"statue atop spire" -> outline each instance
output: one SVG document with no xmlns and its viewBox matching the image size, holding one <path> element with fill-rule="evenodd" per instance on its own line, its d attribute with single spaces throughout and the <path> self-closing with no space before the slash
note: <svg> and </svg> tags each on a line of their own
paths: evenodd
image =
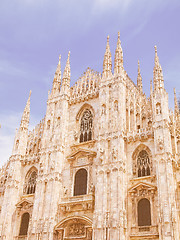
<svg viewBox="0 0 180 240">
<path fill-rule="evenodd" d="M 65 68 L 63 73 L 62 84 L 62 85 L 66 85 L 70 86 L 70 51 L 69 51 L 67 60 Z"/>
<path fill-rule="evenodd" d="M 120 32 L 118 32 L 118 36 L 117 45 L 115 52 L 114 68 L 114 74 L 118 74 L 122 71 L 123 67 L 123 53 L 121 45 L 120 36 Z"/>
<path fill-rule="evenodd" d="M 109 40 L 109 36 L 108 34 L 107 41 L 106 50 L 105 52 L 103 64 L 103 74 L 102 74 L 104 78 L 112 76 L 112 62 L 110 49 Z"/>
<path fill-rule="evenodd" d="M 20 129 L 24 130 L 28 130 L 29 123 L 30 113 L 30 103 L 31 91 L 30 91 L 28 100 L 27 101 L 23 114 L 21 120 Z"/>
<path fill-rule="evenodd" d="M 142 91 L 143 93 L 142 82 L 142 78 L 140 70 L 140 64 L 138 59 L 138 71 L 137 82 L 137 86 L 141 93 Z"/>
<path fill-rule="evenodd" d="M 53 82 L 52 93 L 54 94 L 59 92 L 60 91 L 61 79 L 61 55 L 59 55 L 59 60 L 55 74 Z"/>
<path fill-rule="evenodd" d="M 154 77 L 154 90 L 156 91 L 162 89 L 164 89 L 164 81 L 163 77 L 162 68 L 159 62 L 159 58 L 157 54 L 157 48 L 155 45 L 155 64 L 153 73 Z"/>
</svg>

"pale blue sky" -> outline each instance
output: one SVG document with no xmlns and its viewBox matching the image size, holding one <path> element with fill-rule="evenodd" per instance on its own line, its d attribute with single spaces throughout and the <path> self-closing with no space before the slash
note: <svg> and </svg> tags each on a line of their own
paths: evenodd
<svg viewBox="0 0 180 240">
<path fill-rule="evenodd" d="M 1 125 L 0 136 L 0 145 L 1 163 L 8 159 L 12 150 L 12 145 L 14 140 L 15 128 L 19 127 L 21 116 L 25 106 L 29 94 L 30 88 L 32 90 L 31 101 L 31 108 L 30 129 L 45 116 L 48 90 L 51 89 L 54 74 L 58 61 L 59 54 L 62 54 L 62 71 L 63 71 L 69 49 L 71 52 L 71 84 L 75 83 L 80 75 L 89 67 L 102 73 L 102 67 L 107 35 L 110 34 L 110 44 L 113 61 L 116 44 L 118 30 L 121 34 L 121 39 L 124 56 L 124 67 L 131 79 L 136 83 L 137 73 L 137 61 L 140 60 L 141 72 L 143 79 L 144 92 L 149 96 L 149 83 L 151 78 L 153 78 L 154 54 L 154 45 L 157 44 L 158 52 L 163 71 L 165 83 L 165 87 L 169 94 L 170 106 L 173 109 L 173 86 L 180 92 L 180 0 L 174 0 L 75 0 L 4 0 L 0 0 L 0 121 Z"/>
</svg>

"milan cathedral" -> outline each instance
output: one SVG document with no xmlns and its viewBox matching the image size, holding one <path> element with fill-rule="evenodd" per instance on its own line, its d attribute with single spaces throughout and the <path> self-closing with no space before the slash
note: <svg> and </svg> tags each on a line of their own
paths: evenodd
<svg viewBox="0 0 180 240">
<path fill-rule="evenodd" d="M 0 240 L 142 240 L 180 240 L 180 116 L 176 94 L 174 89 L 174 112 L 169 110 L 168 99 L 168 94 L 165 89 L 162 69 L 160 64 L 156 46 L 153 75 L 153 79 L 150 83 L 150 97 L 146 97 L 143 88 L 139 61 L 137 75 L 137 85 L 130 79 L 123 65 L 123 54 L 119 33 L 115 53 L 114 68 L 112 72 L 112 60 L 108 36 L 103 63 L 103 70 L 102 74 L 88 68 L 73 86 L 70 85 L 70 53 L 69 53 L 64 71 L 61 76 L 61 56 L 59 60 L 53 82 L 51 91 L 48 96 L 47 107 L 45 118 L 31 131 L 28 130 L 30 113 L 30 94 L 22 116 L 20 126 L 15 136 L 12 154 L 7 162 L 0 170 Z"/>
</svg>

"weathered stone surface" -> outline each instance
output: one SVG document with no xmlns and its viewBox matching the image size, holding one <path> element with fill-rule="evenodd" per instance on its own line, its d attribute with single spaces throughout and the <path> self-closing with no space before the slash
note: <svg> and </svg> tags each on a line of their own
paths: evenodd
<svg viewBox="0 0 180 240">
<path fill-rule="evenodd" d="M 38 124 L 32 132 L 28 132 L 30 109 L 30 95 L 24 111 L 20 127 L 16 134 L 12 155 L 6 164 L 0 171 L 0 239 L 7 240 L 17 239 L 44 240 L 75 240 L 79 239 L 90 240 L 131 240 L 148 239 L 179 240 L 180 219 L 180 116 L 175 95 L 175 113 L 170 113 L 168 105 L 168 95 L 164 88 L 164 83 L 161 65 L 155 47 L 154 90 L 151 83 L 151 95 L 148 99 L 143 92 L 140 65 L 138 64 L 137 86 L 131 81 L 123 67 L 123 55 L 119 33 L 115 55 L 114 74 L 112 70 L 112 62 L 108 36 L 106 51 L 104 58 L 102 75 L 88 68 L 74 86 L 70 87 L 70 53 L 69 53 L 64 73 L 61 80 L 61 68 L 60 57 L 54 79 L 51 93 L 49 93 L 45 118 Z M 25 235 L 20 235 L 20 228 L 24 223 L 24 229 Z"/>
</svg>

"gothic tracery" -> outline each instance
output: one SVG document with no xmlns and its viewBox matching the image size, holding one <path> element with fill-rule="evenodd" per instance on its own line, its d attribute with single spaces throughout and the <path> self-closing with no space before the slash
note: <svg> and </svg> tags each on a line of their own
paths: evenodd
<svg viewBox="0 0 180 240">
<path fill-rule="evenodd" d="M 86 109 L 83 114 L 82 119 L 81 117 L 80 130 L 80 142 L 84 142 L 92 140 L 93 123 L 93 118 L 92 114 L 90 110 Z"/>
</svg>

